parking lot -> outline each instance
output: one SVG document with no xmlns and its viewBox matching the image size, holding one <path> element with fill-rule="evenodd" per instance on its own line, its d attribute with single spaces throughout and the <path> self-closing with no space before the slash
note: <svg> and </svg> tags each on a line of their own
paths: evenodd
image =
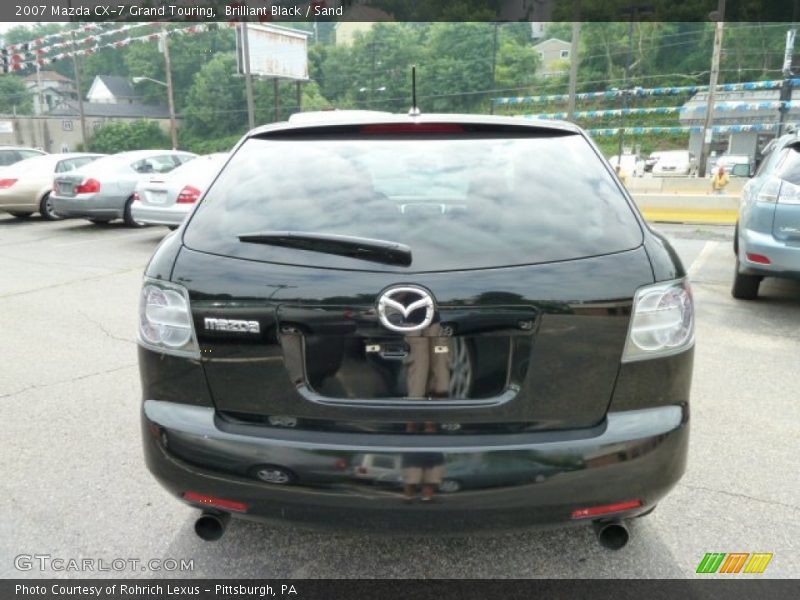
<svg viewBox="0 0 800 600">
<path fill-rule="evenodd" d="M 775 554 L 763 577 L 791 577 L 800 573 L 800 473 L 798 466 L 800 367 L 800 282 L 766 280 L 758 302 L 738 302 L 729 296 L 734 260 L 731 248 L 732 227 L 668 225 L 658 227 L 670 237 L 692 276 L 697 308 L 697 344 L 692 403 L 692 439 L 688 471 L 678 486 L 650 516 L 632 524 L 632 542 L 617 553 L 600 548 L 590 527 L 475 537 L 433 538 L 302 531 L 284 523 L 272 526 L 234 522 L 221 542 L 203 543 L 192 531 L 196 513 L 163 491 L 145 470 L 140 447 L 139 416 L 140 393 L 135 342 L 138 296 L 143 268 L 167 228 L 128 229 L 117 223 L 100 227 L 83 220 L 48 222 L 0 215 L 0 413 L 3 465 L 0 492 L 0 577 L 49 577 L 79 574 L 15 570 L 14 557 L 20 554 L 44 554 L 64 558 L 194 559 L 193 573 L 122 571 L 120 576 L 267 577 L 691 577 L 705 552 L 769 552 Z"/>
</svg>

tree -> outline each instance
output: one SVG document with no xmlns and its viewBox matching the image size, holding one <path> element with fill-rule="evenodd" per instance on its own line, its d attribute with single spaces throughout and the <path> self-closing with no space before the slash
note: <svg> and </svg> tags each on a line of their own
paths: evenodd
<svg viewBox="0 0 800 600">
<path fill-rule="evenodd" d="M 130 122 L 114 122 L 103 126 L 93 135 L 88 144 L 90 151 L 111 154 L 128 150 L 171 148 L 171 143 L 169 138 L 155 121 L 138 120 Z"/>
<path fill-rule="evenodd" d="M 0 76 L 0 113 L 5 114 L 31 114 L 33 106 L 31 93 L 27 88 L 22 78 L 16 75 L 8 74 Z"/>
<path fill-rule="evenodd" d="M 232 135 L 244 131 L 247 123 L 247 117 L 243 78 L 236 76 L 236 56 L 232 53 L 220 53 L 204 64 L 196 76 L 187 96 L 187 103 L 182 112 L 189 135 L 207 139 Z"/>
</svg>

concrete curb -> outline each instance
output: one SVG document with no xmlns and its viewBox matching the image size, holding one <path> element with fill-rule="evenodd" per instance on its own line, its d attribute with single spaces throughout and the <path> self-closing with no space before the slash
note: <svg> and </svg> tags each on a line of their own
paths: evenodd
<svg viewBox="0 0 800 600">
<path fill-rule="evenodd" d="M 728 194 L 718 195 L 702 194 L 662 194 L 634 193 L 633 197 L 639 208 L 648 221 L 659 222 L 690 223 L 718 225 L 731 225 L 737 222 L 739 210 L 739 197 Z"/>
</svg>

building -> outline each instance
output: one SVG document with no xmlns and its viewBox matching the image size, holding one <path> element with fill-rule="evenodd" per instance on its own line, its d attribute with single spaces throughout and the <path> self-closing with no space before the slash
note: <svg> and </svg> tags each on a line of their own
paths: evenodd
<svg viewBox="0 0 800 600">
<path fill-rule="evenodd" d="M 121 104 L 134 104 L 142 102 L 142 95 L 133 88 L 128 78 L 120 76 L 102 75 L 97 75 L 93 81 L 86 97 L 87 101 L 94 103 Z"/>
<path fill-rule="evenodd" d="M 540 61 L 540 67 L 537 73 L 543 76 L 551 76 L 563 74 L 569 70 L 571 43 L 555 38 L 550 38 L 534 45 L 533 47 L 538 53 Z"/>
<path fill-rule="evenodd" d="M 57 72 L 53 71 L 41 71 L 24 77 L 24 83 L 32 96 L 33 104 L 33 113 L 37 115 L 47 112 L 64 101 L 77 100 L 78 94 L 73 81 Z"/>
<path fill-rule="evenodd" d="M 715 108 L 712 126 L 752 126 L 751 130 L 726 133 L 714 132 L 709 152 L 747 155 L 758 162 L 761 157 L 761 150 L 778 134 L 775 126 L 779 118 L 777 104 L 780 92 L 776 90 L 752 90 L 725 92 L 717 92 L 715 96 Z M 693 126 L 695 130 L 690 133 L 689 150 L 699 157 L 702 149 L 702 132 L 696 128 L 703 126 L 705 118 L 705 109 L 708 99 L 708 92 L 699 92 L 683 105 L 679 119 L 682 126 Z M 800 108 L 791 108 L 786 118 L 786 123 L 795 123 L 800 121 Z"/>
</svg>

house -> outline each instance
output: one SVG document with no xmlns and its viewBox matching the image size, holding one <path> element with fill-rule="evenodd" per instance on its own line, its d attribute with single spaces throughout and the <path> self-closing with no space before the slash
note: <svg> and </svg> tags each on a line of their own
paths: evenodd
<svg viewBox="0 0 800 600">
<path fill-rule="evenodd" d="M 73 80 L 54 71 L 41 71 L 24 77 L 25 86 L 32 95 L 34 115 L 39 115 L 68 100 L 77 100 L 77 92 Z"/>
<path fill-rule="evenodd" d="M 93 81 L 86 98 L 88 102 L 95 103 L 124 104 L 133 104 L 141 102 L 142 98 L 141 94 L 133 88 L 128 78 L 120 76 L 104 75 L 97 75 Z"/>
<path fill-rule="evenodd" d="M 716 92 L 712 127 L 721 126 L 736 126 L 737 131 L 723 132 L 713 132 L 709 153 L 747 155 L 759 162 L 763 148 L 776 136 L 774 125 L 779 119 L 777 104 L 780 98 L 780 90 L 750 90 L 723 92 Z M 702 129 L 705 119 L 705 109 L 708 99 L 708 92 L 699 92 L 682 106 L 679 118 L 681 125 L 691 127 L 688 150 L 700 157 L 702 146 Z M 786 123 L 795 123 L 800 121 L 800 108 L 792 107 L 786 117 Z"/>
<path fill-rule="evenodd" d="M 541 65 L 537 73 L 544 76 L 552 76 L 564 73 L 569 70 L 571 43 L 555 38 L 550 38 L 532 46 L 538 53 Z"/>
</svg>

